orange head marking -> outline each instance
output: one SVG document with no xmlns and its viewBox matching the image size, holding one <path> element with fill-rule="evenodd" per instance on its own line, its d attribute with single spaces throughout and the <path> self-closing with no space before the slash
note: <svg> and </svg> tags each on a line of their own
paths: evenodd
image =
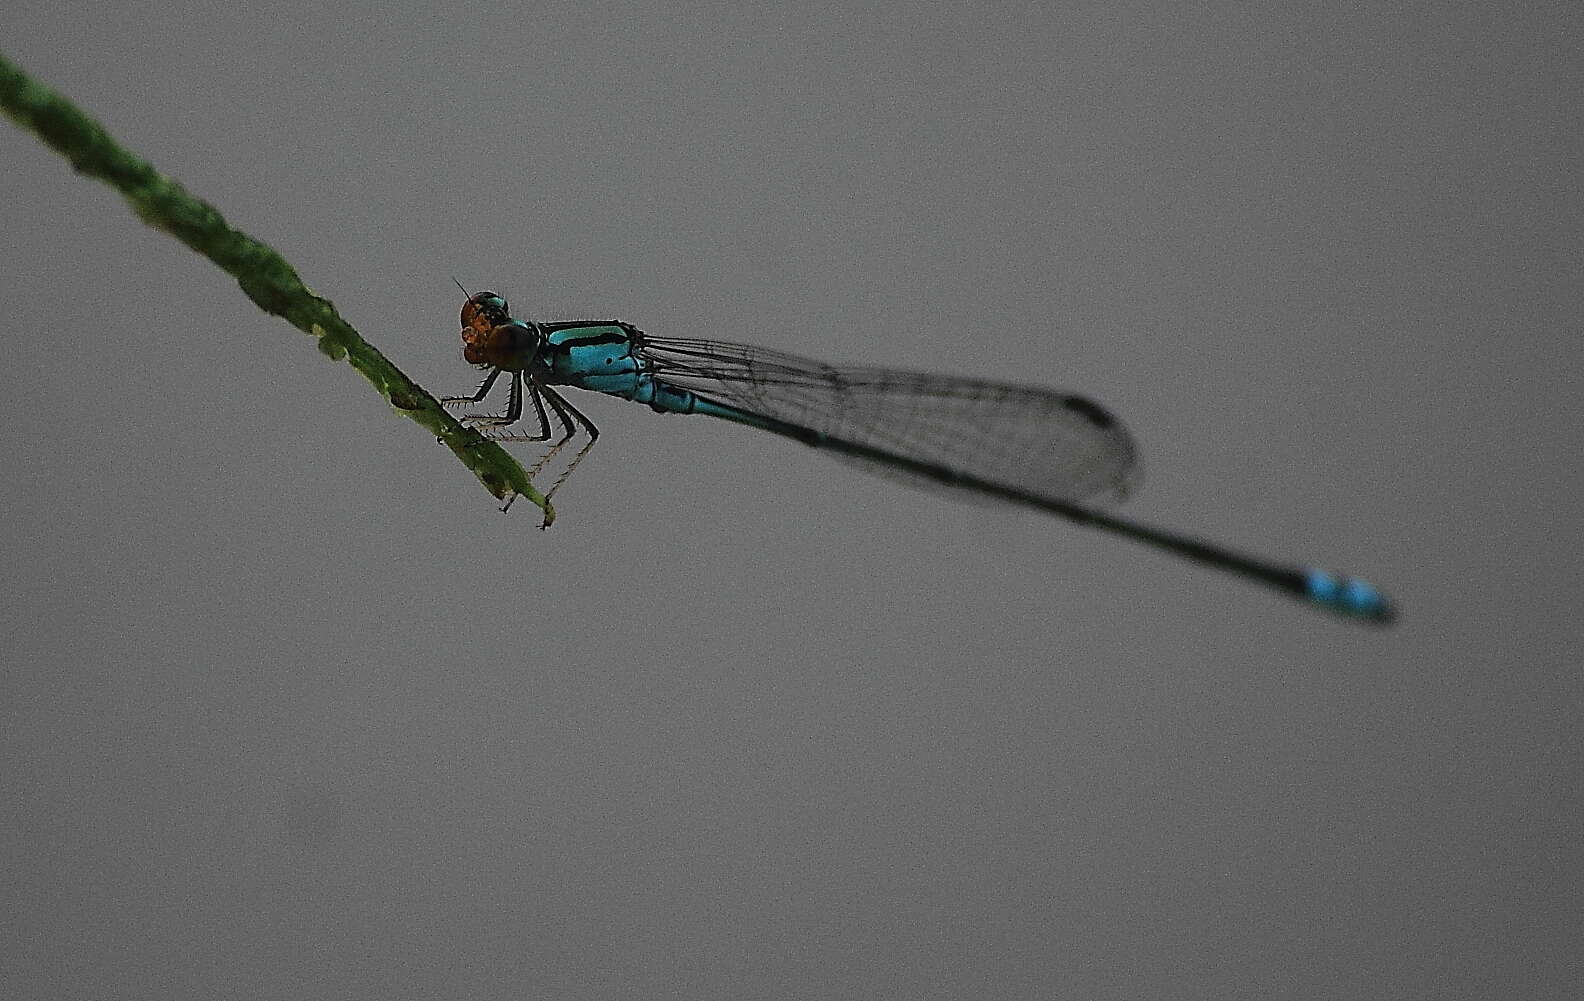
<svg viewBox="0 0 1584 1001">
<path fill-rule="evenodd" d="M 481 335 L 487 333 L 495 327 L 510 321 L 510 313 L 508 303 L 499 295 L 491 291 L 480 291 L 469 296 L 461 309 L 461 322 L 464 329 L 464 340 L 469 330 Z"/>
</svg>

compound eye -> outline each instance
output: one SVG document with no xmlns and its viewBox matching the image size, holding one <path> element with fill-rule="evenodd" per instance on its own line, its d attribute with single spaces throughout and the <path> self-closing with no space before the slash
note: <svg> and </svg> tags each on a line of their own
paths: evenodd
<svg viewBox="0 0 1584 1001">
<path fill-rule="evenodd" d="M 469 302 L 483 309 L 497 311 L 501 313 L 509 313 L 509 308 L 506 300 L 493 291 L 479 291 L 469 297 Z"/>
</svg>

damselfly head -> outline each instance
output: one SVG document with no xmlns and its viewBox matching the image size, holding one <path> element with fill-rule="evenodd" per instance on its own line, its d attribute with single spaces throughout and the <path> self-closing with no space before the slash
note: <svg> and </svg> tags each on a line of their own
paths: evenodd
<svg viewBox="0 0 1584 1001">
<path fill-rule="evenodd" d="M 504 298 L 491 291 L 480 291 L 470 295 L 461 309 L 461 321 L 466 339 L 468 330 L 484 334 L 495 327 L 510 321 L 510 313 L 508 304 Z"/>
</svg>

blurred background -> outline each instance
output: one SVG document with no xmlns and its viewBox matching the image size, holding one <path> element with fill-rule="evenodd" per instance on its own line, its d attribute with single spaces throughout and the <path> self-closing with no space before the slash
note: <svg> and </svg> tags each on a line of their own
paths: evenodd
<svg viewBox="0 0 1584 1001">
<path fill-rule="evenodd" d="M 1146 475 L 1128 514 L 1271 556 L 1365 574 L 1402 603 L 1395 630 L 1355 626 L 1231 578 L 1035 514 L 912 491 L 764 434 L 580 395 L 604 436 L 561 493 L 551 531 L 525 502 L 506 515 L 445 449 L 196 256 L 8 122 L 0 126 L 4 543 L 0 993 L 10 997 L 654 998 L 1580 997 L 1579 543 L 1581 17 L 1569 8 L 1111 3 L 1000 5 L 832 3 L 775 11 L 724 4 L 271 4 L 232 9 L 21 1 L 0 10 L 0 49 L 290 262 L 391 360 L 438 395 L 473 389 L 478 376 L 460 360 L 455 278 L 539 319 L 624 318 L 657 335 L 749 341 L 843 363 L 894 364 L 1075 389 L 1113 406 L 1140 438 Z"/>
</svg>

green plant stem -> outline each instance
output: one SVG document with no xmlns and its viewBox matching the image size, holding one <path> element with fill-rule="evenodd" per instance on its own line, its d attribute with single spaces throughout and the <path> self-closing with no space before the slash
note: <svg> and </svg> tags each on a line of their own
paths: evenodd
<svg viewBox="0 0 1584 1001">
<path fill-rule="evenodd" d="M 544 527 L 555 518 L 552 507 L 531 483 L 523 467 L 499 445 L 453 419 L 431 394 L 408 378 L 336 313 L 332 303 L 306 288 L 293 268 L 271 247 L 228 226 L 220 212 L 118 145 L 101 125 L 62 96 L 28 76 L 0 54 L 0 106 L 7 116 L 66 158 L 77 172 L 102 181 L 120 193 L 144 223 L 169 233 L 236 278 L 243 292 L 266 312 L 278 316 L 316 338 L 319 350 L 332 360 L 344 359 L 365 378 L 399 411 L 443 441 L 494 497 L 509 503 L 516 496 L 524 497 L 542 509 Z"/>
</svg>

